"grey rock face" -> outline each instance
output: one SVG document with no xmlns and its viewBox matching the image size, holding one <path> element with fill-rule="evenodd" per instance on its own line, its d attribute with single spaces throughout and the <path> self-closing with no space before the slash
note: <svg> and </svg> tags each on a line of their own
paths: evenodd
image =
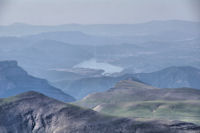
<svg viewBox="0 0 200 133">
<path fill-rule="evenodd" d="M 18 65 L 16 61 L 1 61 L 0 64 L 0 95 L 1 99 L 3 97 L 13 96 L 20 93 L 32 90 L 33 91 L 37 91 L 46 95 L 57 99 L 62 101 L 69 102 L 74 101 L 74 98 L 58 89 L 48 84 L 48 83 L 46 80 L 37 78 L 30 75 L 20 67 Z"/>
<path fill-rule="evenodd" d="M 123 118 L 117 118 L 105 116 L 91 110 L 81 108 L 70 104 L 66 104 L 50 98 L 38 93 L 34 92 L 29 92 L 7 99 L 0 99 L 0 132 L 3 133 L 200 133 L 200 127 L 190 123 L 170 122 L 150 121 L 152 122 L 138 122 L 131 119 Z"/>
</svg>

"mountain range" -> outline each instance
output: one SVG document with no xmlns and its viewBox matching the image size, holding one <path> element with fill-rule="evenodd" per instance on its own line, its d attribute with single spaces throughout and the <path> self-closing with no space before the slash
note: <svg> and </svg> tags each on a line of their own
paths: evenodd
<svg viewBox="0 0 200 133">
<path fill-rule="evenodd" d="M 200 39 L 199 22 L 194 22 L 175 20 L 167 21 L 153 21 L 145 23 L 135 24 L 93 24 L 89 25 L 71 24 L 53 26 L 31 25 L 18 23 L 5 26 L 0 26 L 0 133 L 200 133 L 200 99 L 200 54 Z"/>
<path fill-rule="evenodd" d="M 188 87 L 193 88 L 200 89 L 200 69 L 188 66 L 172 66 L 174 67 L 170 67 L 163 69 L 162 70 L 150 73 L 144 73 L 134 74 L 134 76 L 144 82 L 160 88 L 173 88 Z"/>
<path fill-rule="evenodd" d="M 6 97 L 13 96 L 20 93 L 30 91 L 37 91 L 46 95 L 65 102 L 71 102 L 75 100 L 73 97 L 65 93 L 59 89 L 48 84 L 48 83 L 46 80 L 34 77 L 30 75 L 20 67 L 18 65 L 16 61 L 1 61 L 0 64 L 0 96 L 1 98 Z"/>
<path fill-rule="evenodd" d="M 54 133 L 52 132 L 61 133 L 109 133 L 157 133 L 197 133 L 200 131 L 200 127 L 194 124 L 190 123 L 174 121 L 147 121 L 145 122 L 141 121 L 137 121 L 133 119 L 112 117 L 103 115 L 89 109 L 85 109 L 69 104 L 64 103 L 48 97 L 36 92 L 31 91 L 16 96 L 5 99 L 0 99 L 0 133 L 18 133 L 16 132 L 24 133 Z"/>
<path fill-rule="evenodd" d="M 162 35 L 161 33 L 169 34 L 170 33 L 174 33 L 170 35 L 172 36 L 172 37 L 177 39 L 176 36 L 179 35 L 177 36 L 189 35 L 194 37 L 194 35 L 199 33 L 198 26 L 199 28 L 199 22 L 195 22 L 176 20 L 171 20 L 167 21 L 153 21 L 144 23 L 136 24 L 95 24 L 91 25 L 71 24 L 53 26 L 31 25 L 19 23 L 16 23 L 12 25 L 2 26 L 0 26 L 1 31 L 0 34 L 1 35 L 7 36 L 12 35 L 16 36 L 23 35 L 38 34 L 44 32 L 68 31 L 80 31 L 84 33 L 89 34 L 105 36 L 128 36 L 132 35 L 137 36 L 145 36 L 150 34 L 157 35 Z"/>
<path fill-rule="evenodd" d="M 77 99 L 81 99 L 86 96 L 92 93 L 101 92 L 102 92 L 106 91 L 115 86 L 115 84 L 121 80 L 125 80 L 129 78 L 133 78 L 138 81 L 154 86 L 158 88 L 187 88 L 185 87 L 199 89 L 200 87 L 199 80 L 200 82 L 200 70 L 197 68 L 192 67 L 188 66 L 175 66 L 173 67 L 168 67 L 164 69 L 155 72 L 149 73 L 126 74 L 120 73 L 122 74 L 106 76 L 107 75 L 101 75 L 101 73 L 98 73 L 98 75 L 94 75 L 87 74 L 87 76 L 81 75 L 76 72 L 71 71 L 71 73 L 68 73 L 64 71 L 54 71 L 54 73 L 52 73 L 51 77 L 57 77 L 54 80 L 50 79 L 52 81 L 51 84 L 59 88 L 62 88 L 63 91 L 73 96 Z M 99 71 L 95 71 L 97 72 L 101 72 L 100 69 Z M 87 69 L 84 70 L 87 71 Z M 72 77 L 71 79 L 69 78 Z"/>
<path fill-rule="evenodd" d="M 25 69 L 36 76 L 42 77 L 41 73 L 43 73 L 50 69 L 70 69 L 84 62 L 90 61 L 91 59 L 95 59 L 99 64 L 104 63 L 122 68 L 124 73 L 147 73 L 157 71 L 170 66 L 184 66 L 189 65 L 200 69 L 199 58 L 199 40 L 200 36 L 198 28 L 200 23 L 196 22 L 193 22 L 174 20 L 169 21 L 154 21 L 140 24 L 102 25 L 80 25 L 76 24 L 71 25 L 49 26 L 38 26 L 22 24 L 17 24 L 5 26 L 0 26 L 0 60 L 17 60 L 21 65 Z M 48 45 L 50 51 L 46 50 Z M 30 61 L 34 59 L 34 62 Z"/>
</svg>

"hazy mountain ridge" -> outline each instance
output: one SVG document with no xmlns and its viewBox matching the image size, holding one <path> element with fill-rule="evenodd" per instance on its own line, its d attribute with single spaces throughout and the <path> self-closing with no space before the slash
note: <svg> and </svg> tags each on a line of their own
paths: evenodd
<svg viewBox="0 0 200 133">
<path fill-rule="evenodd" d="M 162 88 L 172 88 L 189 87 L 199 89 L 200 89 L 200 82 L 199 84 L 200 78 L 200 69 L 188 66 L 177 66 L 172 67 L 169 67 L 156 72 L 148 73 L 134 74 L 134 77 L 136 77 L 144 82 L 145 82 L 154 86 Z"/>
<path fill-rule="evenodd" d="M 69 69 L 81 63 L 94 59 L 99 63 L 105 63 L 122 68 L 126 72 L 131 73 L 152 72 L 171 66 L 184 66 L 188 65 L 199 68 L 200 66 L 198 57 L 200 52 L 199 49 L 199 22 L 190 22 L 184 21 L 173 20 L 169 21 L 155 21 L 141 24 L 103 25 L 72 25 L 50 26 L 38 26 L 18 24 L 7 26 L 0 26 L 1 31 L 0 32 L 0 46 L 1 50 L 0 57 L 1 60 L 17 60 L 21 65 L 24 68 L 34 75 L 43 77 L 37 73 L 42 73 L 48 69 L 60 69 L 62 68 Z M 44 50 L 48 46 L 50 50 Z M 35 62 L 31 62 L 30 60 L 35 60 Z M 15 36 L 8 36 L 10 35 L 17 35 Z"/>
<path fill-rule="evenodd" d="M 44 69 L 68 69 L 73 67 L 81 63 L 94 59 L 99 63 L 107 63 L 119 67 L 123 68 L 125 73 L 130 73 L 151 72 L 155 71 L 171 66 L 184 66 L 188 65 L 199 68 L 198 58 L 196 59 L 199 55 L 198 41 L 170 42 L 151 42 L 139 44 L 127 44 L 104 46 L 96 46 L 74 45 L 57 41 L 49 40 L 41 40 L 33 42 L 26 40 L 20 40 L 16 41 L 17 38 L 9 39 L 9 43 L 4 41 L 3 36 L 0 40 L 2 45 L 0 46 L 1 50 L 0 57 L 1 60 L 16 60 L 25 68 L 31 73 L 35 73 L 37 72 L 42 73 L 47 70 L 41 70 Z M 47 47 L 52 50 L 46 50 Z M 30 60 L 35 60 L 35 62 L 31 62 Z M 157 59 L 157 63 L 153 62 Z M 41 74 L 36 76 L 42 76 Z M 62 57 L 65 56 L 65 58 Z M 176 58 L 173 57 L 176 56 Z"/>
<path fill-rule="evenodd" d="M 163 31 L 174 31 L 178 30 L 180 33 L 184 31 L 189 34 L 197 32 L 198 33 L 199 22 L 195 22 L 176 20 L 170 20 L 168 21 L 153 21 L 144 23 L 136 24 L 99 24 L 88 25 L 74 24 L 70 24 L 54 26 L 46 26 L 38 25 L 40 26 L 34 25 L 20 24 L 16 24 L 5 26 L 0 26 L 1 31 L 0 35 L 20 35 L 37 34 L 43 32 L 47 32 L 66 31 L 72 31 L 72 30 L 76 31 L 80 31 L 87 34 L 102 35 L 113 35 L 117 36 L 142 35 L 159 33 Z"/>
<path fill-rule="evenodd" d="M 75 45 L 93 45 L 112 44 L 119 44 L 119 42 L 117 40 L 110 37 L 102 36 L 97 36 L 89 35 L 79 31 L 59 31 L 55 32 L 46 32 L 35 35 L 25 36 L 24 38 L 28 39 L 29 40 L 35 41 L 42 40 L 51 40 L 63 42 Z"/>
<path fill-rule="evenodd" d="M 42 77 L 39 73 L 42 73 L 49 69 L 62 68 L 70 68 L 79 63 L 85 60 L 86 60 L 90 59 L 93 54 L 85 50 L 85 48 L 79 46 L 75 46 L 57 41 L 49 40 L 40 40 L 40 41 L 25 43 L 24 45 L 23 42 L 20 46 L 20 49 L 16 48 L 17 49 L 7 51 L 0 53 L 1 57 L 0 58 L 2 60 L 17 60 L 21 66 L 27 70 L 35 75 Z M 33 60 L 35 61 L 33 63 L 32 59 Z M 4 49 L 4 47 L 1 48 Z"/>
<path fill-rule="evenodd" d="M 70 102 L 75 100 L 73 97 L 54 87 L 48 84 L 48 83 L 46 80 L 37 78 L 30 75 L 20 67 L 18 65 L 16 61 L 1 61 L 0 64 L 0 97 L 4 97 L 13 96 L 20 93 L 32 90 L 40 92 L 45 94 L 49 96 L 66 102 Z"/>
<path fill-rule="evenodd" d="M 133 79 L 156 87 L 159 88 L 180 88 L 184 87 L 200 89 L 199 80 L 200 80 L 199 75 L 200 72 L 198 68 L 196 68 L 188 66 L 178 66 L 176 67 L 168 67 L 159 71 L 158 71 L 151 73 L 147 73 L 127 74 L 123 74 L 123 73 L 116 75 L 105 76 L 100 75 L 96 77 L 91 75 L 91 77 L 84 76 L 80 76 L 76 75 L 76 79 L 72 80 L 71 81 L 68 77 L 68 76 L 72 75 L 70 74 L 65 73 L 66 77 L 61 80 L 53 81 L 52 83 L 53 85 L 63 89 L 63 91 L 79 99 L 83 98 L 91 93 L 102 92 L 106 91 L 115 86 L 115 84 L 121 80 Z M 62 72 L 59 72 L 59 75 L 57 72 L 57 79 L 61 78 L 62 76 Z"/>
</svg>

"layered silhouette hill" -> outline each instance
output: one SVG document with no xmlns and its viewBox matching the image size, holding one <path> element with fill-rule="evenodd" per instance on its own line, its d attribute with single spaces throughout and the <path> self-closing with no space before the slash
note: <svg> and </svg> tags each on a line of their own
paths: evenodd
<svg viewBox="0 0 200 133">
<path fill-rule="evenodd" d="M 48 83 L 46 80 L 34 77 L 30 75 L 20 67 L 18 65 L 16 61 L 1 61 L 0 64 L 0 96 L 1 98 L 6 97 L 13 96 L 20 93 L 28 91 L 37 91 L 46 95 L 62 101 L 69 102 L 76 100 L 71 96 L 67 94 L 66 94 L 62 91 L 61 90 L 50 85 Z"/>
<path fill-rule="evenodd" d="M 200 69 L 188 66 L 172 66 L 174 67 L 170 67 L 163 69 L 162 70 L 150 73 L 143 73 L 135 74 L 134 77 L 136 77 L 142 81 L 157 87 L 162 88 L 172 88 L 189 87 L 199 89 L 200 89 Z"/>
<path fill-rule="evenodd" d="M 67 80 L 63 80 L 54 82 L 54 85 L 58 87 L 59 88 L 63 88 L 64 91 L 77 98 L 77 99 L 81 99 L 91 93 L 102 92 L 106 91 L 115 86 L 115 84 L 121 80 L 125 80 L 128 78 L 133 78 L 134 76 L 134 80 L 141 81 L 147 84 L 154 86 L 158 88 L 193 88 L 200 89 L 200 70 L 197 68 L 189 66 L 171 66 L 173 67 L 168 67 L 159 71 L 157 71 L 150 73 L 145 73 L 129 74 L 125 74 L 121 76 L 108 76 L 88 77 L 82 77 L 79 79 L 71 81 Z"/>
</svg>

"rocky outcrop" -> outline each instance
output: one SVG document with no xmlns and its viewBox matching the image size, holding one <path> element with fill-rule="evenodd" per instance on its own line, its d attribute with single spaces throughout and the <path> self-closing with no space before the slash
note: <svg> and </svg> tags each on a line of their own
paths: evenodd
<svg viewBox="0 0 200 133">
<path fill-rule="evenodd" d="M 141 122 L 136 121 L 131 119 L 123 118 L 116 118 L 102 115 L 94 111 L 86 109 L 81 108 L 70 104 L 66 104 L 50 98 L 38 93 L 34 92 L 29 92 L 7 99 L 0 99 L 0 132 L 3 133 L 65 133 L 199 133 L 200 127 L 190 123 L 172 122 L 157 121 Z"/>
</svg>

